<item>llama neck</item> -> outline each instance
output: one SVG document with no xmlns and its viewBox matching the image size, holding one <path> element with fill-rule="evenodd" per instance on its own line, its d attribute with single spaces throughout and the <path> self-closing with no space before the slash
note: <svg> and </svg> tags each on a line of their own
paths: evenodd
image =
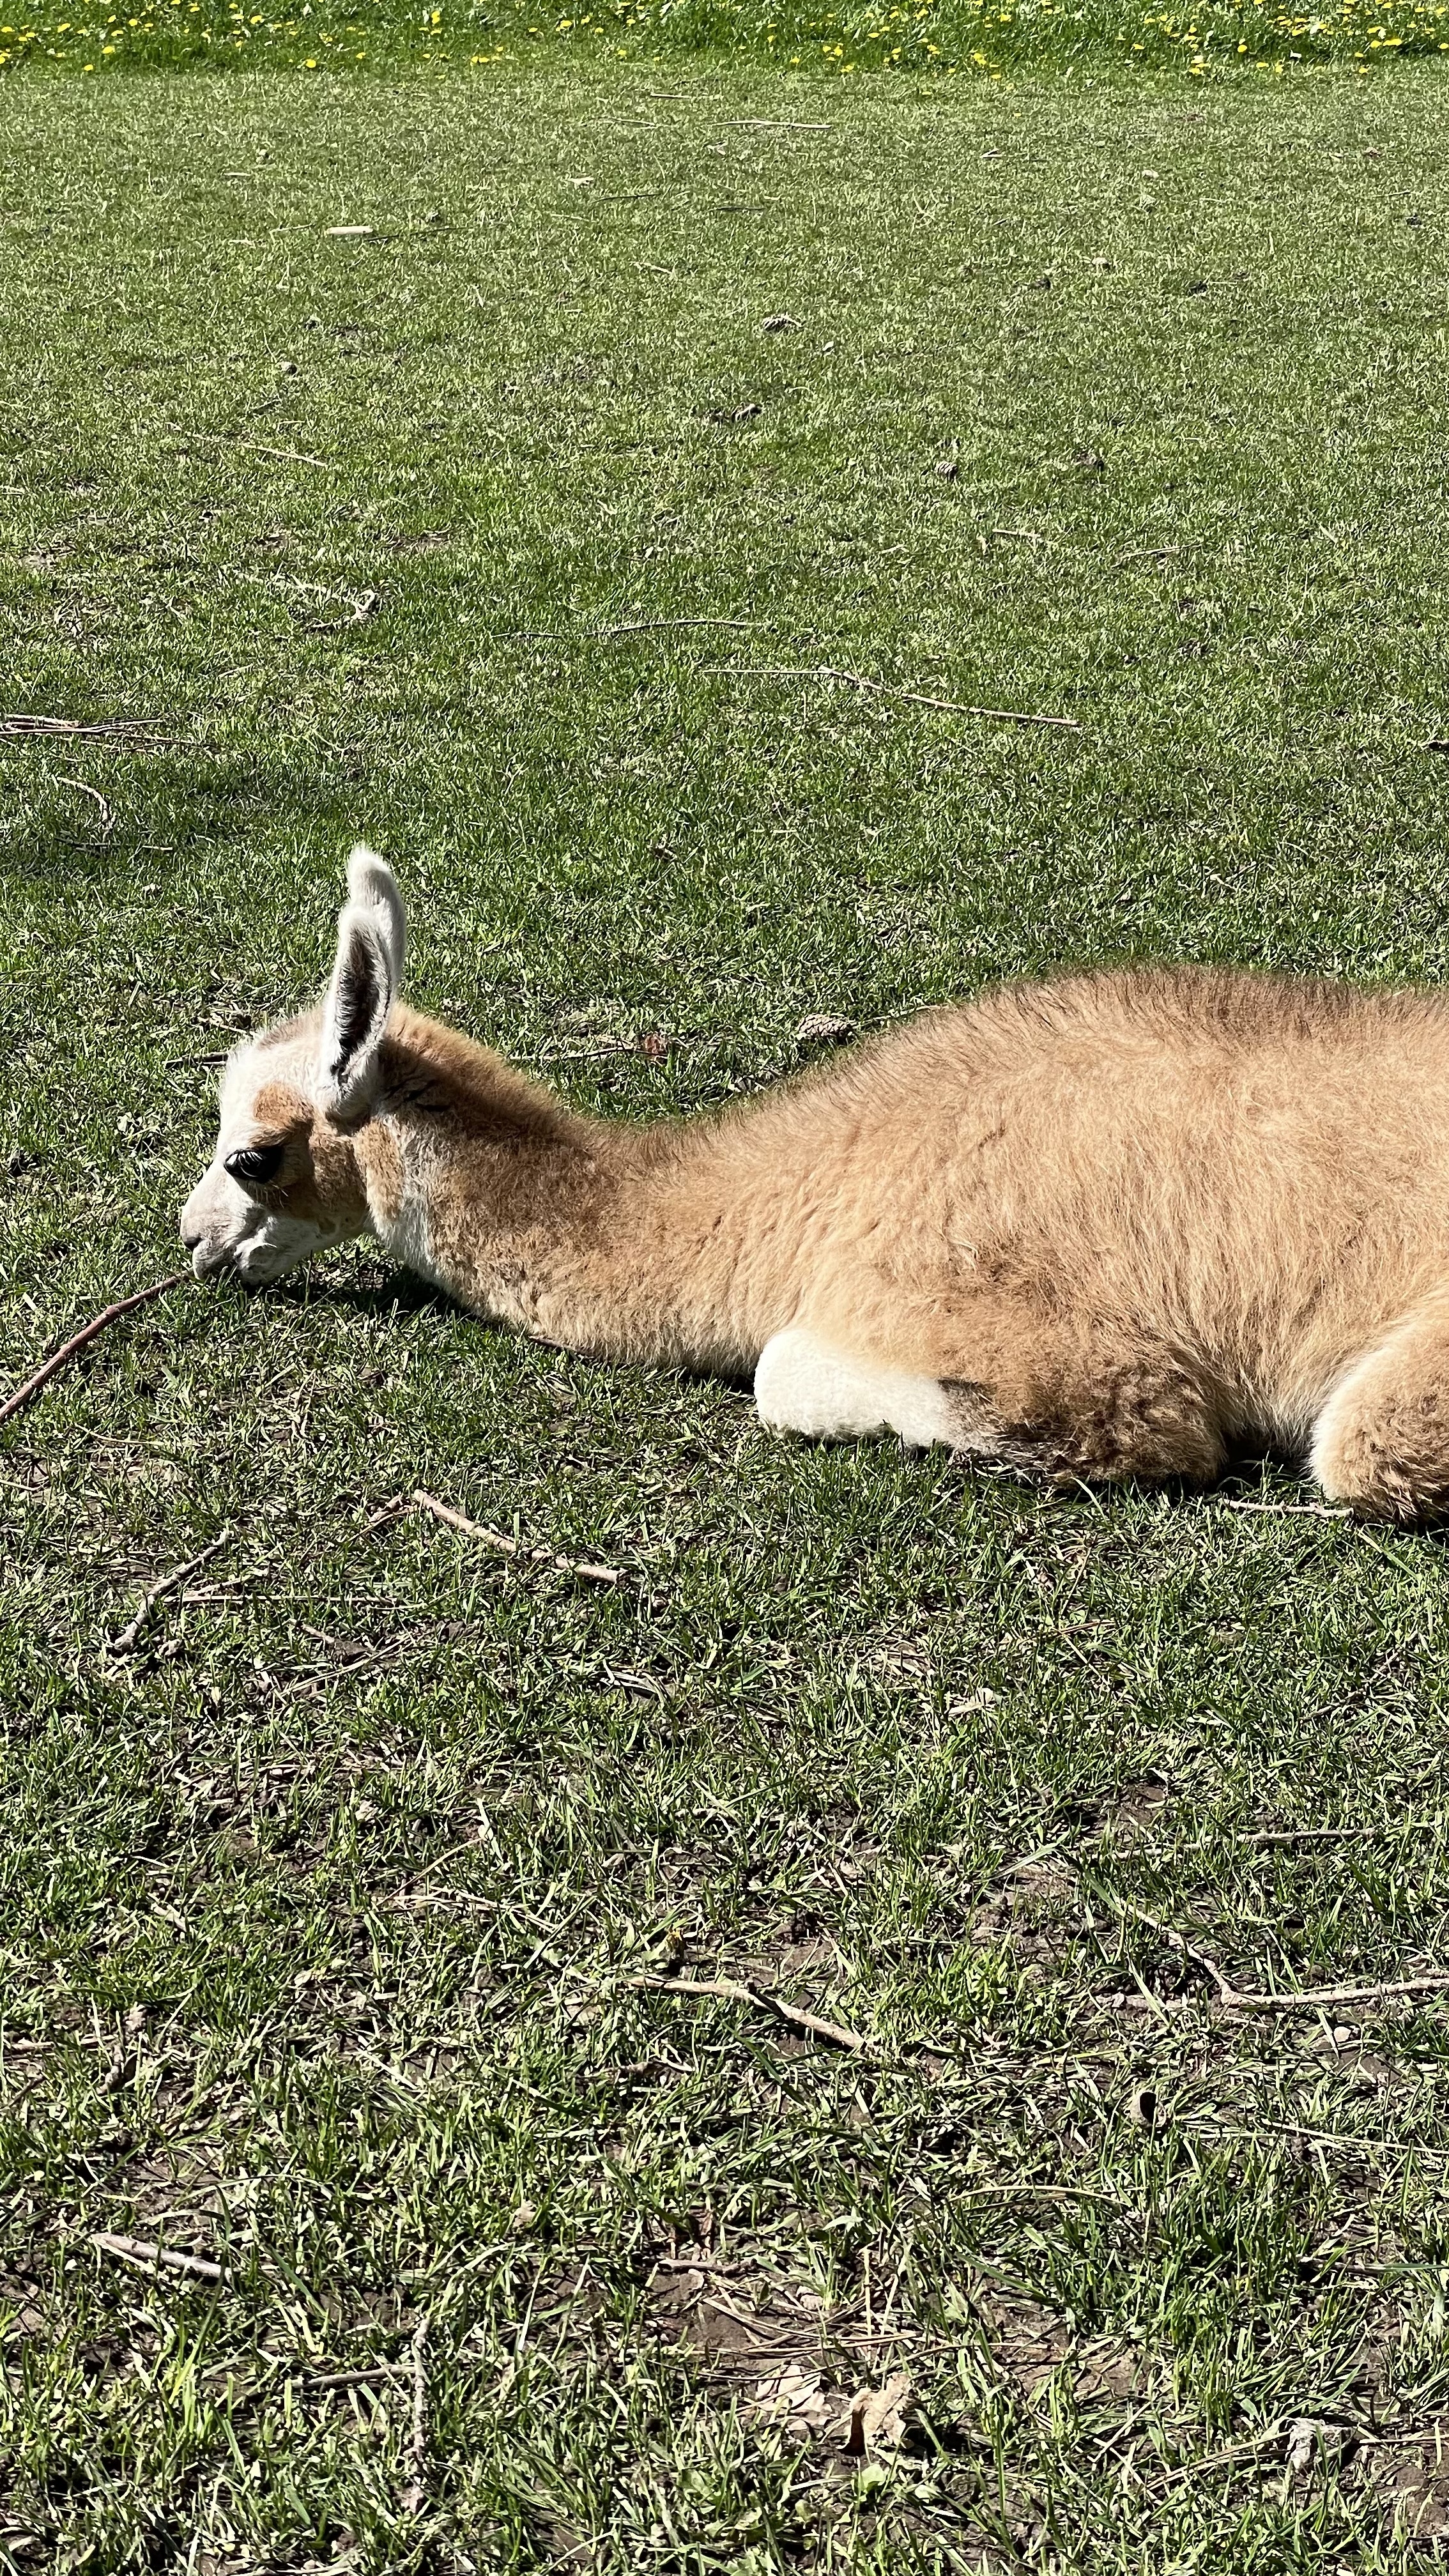
<svg viewBox="0 0 1449 2576">
<path fill-rule="evenodd" d="M 752 1208 L 760 1113 L 658 1126 L 584 1118 L 495 1056 L 444 1028 L 398 1011 L 383 1051 L 383 1098 L 356 1143 L 374 1229 L 396 1256 L 475 1310 L 571 1349 L 726 1370 L 751 1368 L 765 1340 L 794 1317 L 801 1287 Z"/>
</svg>

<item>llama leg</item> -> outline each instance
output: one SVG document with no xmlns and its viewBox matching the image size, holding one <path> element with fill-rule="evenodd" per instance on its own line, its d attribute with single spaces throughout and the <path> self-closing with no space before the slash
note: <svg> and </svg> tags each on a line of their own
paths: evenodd
<svg viewBox="0 0 1449 2576">
<path fill-rule="evenodd" d="M 805 1328 L 792 1328 L 774 1335 L 761 1352 L 753 1381 L 759 1418 L 770 1428 L 824 1438 L 847 1439 L 885 1430 L 896 1431 L 908 1447 L 927 1447 L 939 1442 L 961 1444 L 960 1415 L 938 1380 L 866 1362 Z"/>
<path fill-rule="evenodd" d="M 1227 1449 L 1211 1405 L 1182 1364 L 1149 1351 L 1064 1346 L 1060 1337 L 1039 1336 L 1035 1351 L 1024 1334 L 1015 1349 L 980 1380 L 939 1379 L 873 1364 L 805 1328 L 790 1328 L 767 1342 L 755 1372 L 755 1397 L 761 1419 L 772 1428 L 839 1440 L 892 1429 L 912 1448 L 939 1443 L 1031 1473 L 1063 1481 L 1177 1477 L 1204 1484 L 1221 1472 Z"/>
<path fill-rule="evenodd" d="M 958 1445 L 1003 1464 L 1062 1484 L 1171 1479 L 1207 1485 L 1221 1472 L 1228 1456 L 1220 1403 L 1211 1381 L 1185 1356 L 1124 1328 L 1042 1315 L 1023 1303 L 1003 1317 L 982 1314 L 972 1337 L 981 1356 L 970 1380 L 945 1379 L 943 1391 L 958 1417 Z"/>
<path fill-rule="evenodd" d="M 1349 1369 L 1323 1406 L 1314 1428 L 1309 1464 L 1326 1494 L 1368 1516 L 1406 1521 L 1449 1512 L 1449 1295 L 1436 1294 Z"/>
</svg>

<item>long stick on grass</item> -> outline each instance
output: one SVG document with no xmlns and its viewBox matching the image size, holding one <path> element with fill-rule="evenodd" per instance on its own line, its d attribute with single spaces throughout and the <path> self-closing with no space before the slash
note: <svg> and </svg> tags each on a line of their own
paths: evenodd
<svg viewBox="0 0 1449 2576">
<path fill-rule="evenodd" d="M 858 2054 L 866 2051 L 868 2044 L 861 2034 L 791 2003 L 767 1989 L 733 1978 L 706 1979 L 641 1977 L 628 1980 L 635 1989 L 701 1998 L 710 1997 L 747 2003 L 765 2009 L 784 2022 L 826 2042 Z"/>
<path fill-rule="evenodd" d="M 90 720 L 8 713 L 0 716 L 0 736 L 18 739 L 90 739 L 139 748 L 162 747 L 168 738 L 157 736 L 154 729 L 161 719 L 118 718 Z"/>
<path fill-rule="evenodd" d="M 526 1544 L 470 1519 L 422 1489 L 415 1489 L 409 1501 L 462 1533 L 515 1561 L 532 1562 L 600 1584 L 613 1585 L 621 1581 L 621 1569 L 609 1565 L 571 1558 L 542 1547 Z"/>
<path fill-rule="evenodd" d="M 147 1288 L 112 1304 L 76 1332 L 35 1371 L 0 1407 L 0 1425 L 21 1411 L 59 1370 L 115 1321 L 191 1279 L 193 1272 L 188 1268 L 171 1274 Z"/>
<path fill-rule="evenodd" d="M 124 1656 L 135 1643 L 152 1610 L 160 1600 L 183 1583 L 230 1542 L 231 1530 L 224 1530 L 217 1538 L 190 1559 L 173 1569 L 147 1592 L 134 1616 L 112 1642 L 111 1653 Z"/>
<path fill-rule="evenodd" d="M 746 665 L 707 666 L 701 675 L 774 680 L 810 679 L 836 681 L 862 692 L 897 702 L 922 706 L 936 711 L 957 713 L 993 722 L 1039 726 L 1082 732 L 1079 721 L 1062 716 L 1027 710 L 1011 710 L 948 700 L 931 694 L 893 687 L 838 667 L 821 664 L 813 666 L 768 666 Z"/>
<path fill-rule="evenodd" d="M 1186 1940 L 1184 1936 L 1133 1901 L 1092 1882 L 1089 1890 L 1118 1914 L 1156 1932 L 1169 1946 L 1202 1970 L 1214 1981 L 1217 2003 L 1226 2010 L 1272 2013 L 1373 2003 L 1383 2000 L 1449 1992 L 1449 1970 L 1434 1971 L 1403 1979 L 1278 1991 L 1237 1988 L 1215 1960 Z"/>
<path fill-rule="evenodd" d="M 223 2267 L 210 2259 L 160 2245 L 155 2242 L 109 2231 L 95 2231 L 90 2240 L 97 2249 L 127 2263 L 146 2269 L 165 2269 L 219 2283 L 225 2278 Z"/>
</svg>

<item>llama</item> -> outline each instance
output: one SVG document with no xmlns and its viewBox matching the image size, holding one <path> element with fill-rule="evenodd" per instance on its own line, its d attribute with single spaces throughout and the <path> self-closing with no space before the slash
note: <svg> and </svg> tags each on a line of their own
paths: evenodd
<svg viewBox="0 0 1449 2576">
<path fill-rule="evenodd" d="M 352 852 L 331 980 L 320 1006 L 239 1046 L 222 1075 L 217 1153 L 180 1219 L 196 1274 L 270 1283 L 316 1252 L 365 1233 L 468 1308 L 579 1353 L 749 1377 L 766 1426 L 834 1440 L 888 1432 L 1064 1482 L 1134 1477 L 1208 1483 L 1247 1444 L 1305 1457 L 1324 1492 L 1373 1517 L 1407 1520 L 1449 1509 L 1449 1002 L 1431 994 L 1208 969 L 1116 969 L 994 991 L 966 1007 L 934 1009 L 803 1075 L 714 1114 L 652 1123 L 585 1118 L 491 1052 L 401 1002 L 405 916 L 391 869 L 361 844 Z"/>
</svg>

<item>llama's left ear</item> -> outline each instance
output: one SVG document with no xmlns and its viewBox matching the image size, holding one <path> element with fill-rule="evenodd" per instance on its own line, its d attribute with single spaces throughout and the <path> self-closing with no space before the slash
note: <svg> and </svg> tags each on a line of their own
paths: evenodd
<svg viewBox="0 0 1449 2576">
<path fill-rule="evenodd" d="M 390 869 L 361 843 L 351 853 L 348 872 L 349 900 L 339 915 L 336 956 L 324 1005 L 316 1086 L 318 1105 L 331 1116 L 353 1116 L 366 1108 L 387 1019 L 401 983 L 404 948 L 404 918 L 400 896 Z"/>
</svg>

